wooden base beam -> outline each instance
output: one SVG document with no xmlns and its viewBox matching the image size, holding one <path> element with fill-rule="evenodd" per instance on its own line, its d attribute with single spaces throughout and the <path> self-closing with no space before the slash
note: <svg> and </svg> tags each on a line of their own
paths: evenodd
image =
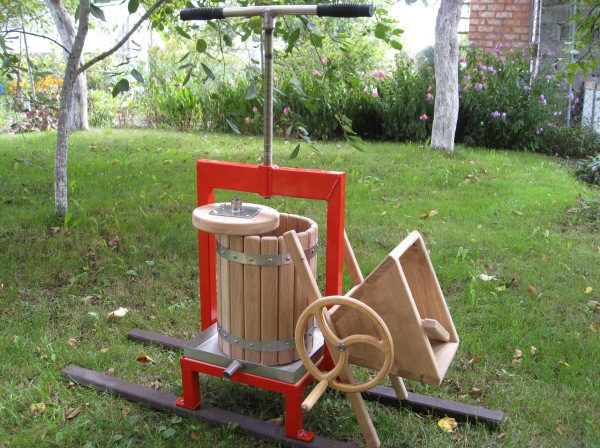
<svg viewBox="0 0 600 448">
<path fill-rule="evenodd" d="M 416 412 L 430 413 L 435 415 L 452 417 L 459 421 L 479 422 L 491 426 L 501 425 L 505 418 L 504 412 L 436 398 L 420 394 L 408 392 L 408 397 L 404 400 L 398 400 L 394 391 L 391 387 L 377 386 L 362 394 L 366 400 L 377 401 L 388 406 L 406 407 Z M 128 334 L 128 339 L 139 342 L 154 344 L 172 349 L 182 349 L 186 341 L 138 329 L 132 329 Z"/>
<path fill-rule="evenodd" d="M 208 405 L 204 405 L 195 411 L 175 405 L 177 397 L 171 394 L 126 381 L 117 377 L 107 375 L 74 365 L 70 365 L 62 369 L 62 374 L 79 384 L 86 385 L 102 392 L 108 392 L 124 398 L 132 402 L 141 404 L 163 412 L 171 412 L 184 417 L 193 418 L 217 425 L 235 424 L 244 432 L 255 438 L 274 442 L 284 447 L 319 448 L 357 448 L 356 444 L 329 439 L 316 435 L 311 442 L 305 442 L 284 436 L 284 428 L 278 425 Z"/>
</svg>

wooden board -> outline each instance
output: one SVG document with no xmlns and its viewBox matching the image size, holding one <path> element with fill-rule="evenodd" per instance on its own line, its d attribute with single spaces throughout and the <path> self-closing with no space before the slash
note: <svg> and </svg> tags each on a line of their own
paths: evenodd
<svg viewBox="0 0 600 448">
<path fill-rule="evenodd" d="M 221 308 L 222 320 L 219 322 L 223 329 L 229 332 L 231 331 L 231 311 L 229 277 L 229 269 L 230 263 L 228 260 L 224 259 L 217 255 L 217 258 L 221 259 L 221 270 L 220 285 Z M 222 341 L 221 337 L 219 337 L 220 347 L 224 354 L 231 357 L 231 347 L 229 343 Z M 229 248 L 229 236 L 225 235 L 220 235 L 220 241 L 224 248 Z"/>
<path fill-rule="evenodd" d="M 245 337 L 244 310 L 244 280 L 243 265 L 239 263 L 229 262 L 229 284 L 230 318 L 231 336 Z M 244 244 L 243 237 L 230 235 L 229 240 L 230 248 L 235 251 L 243 252 L 244 248 Z M 233 345 L 231 347 L 231 357 L 244 360 L 244 350 Z"/>
<path fill-rule="evenodd" d="M 308 304 L 307 289 L 301 281 L 298 273 L 295 271 L 294 290 L 294 327 L 298 320 L 301 314 L 306 308 Z M 309 249 L 308 234 L 303 230 L 307 230 L 303 221 L 299 223 L 296 219 L 296 232 L 303 232 L 298 234 L 298 239 L 299 239 L 303 250 Z M 294 360 L 298 360 L 299 357 L 295 351 Z M 288 216 L 289 221 L 292 215 Z M 287 230 L 293 230 L 291 228 Z"/>
<path fill-rule="evenodd" d="M 221 324 L 223 320 L 222 311 L 222 303 L 223 303 L 221 283 L 223 274 L 222 269 L 222 258 L 217 253 L 216 258 L 216 284 L 217 316 L 217 322 Z M 223 340 L 219 336 L 218 341 L 219 350 L 223 351 Z M 215 241 L 222 245 L 222 239 L 221 235 L 215 235 Z"/>
<path fill-rule="evenodd" d="M 259 341 L 261 338 L 261 267 L 252 265 L 243 265 L 244 277 L 244 287 L 243 291 L 244 297 L 244 312 L 245 338 L 251 340 Z M 244 239 L 244 253 L 257 254 L 261 253 L 261 238 L 258 236 L 246 236 Z M 256 363 L 261 363 L 261 352 L 245 349 L 245 360 Z"/>
<path fill-rule="evenodd" d="M 291 263 L 280 267 L 278 274 L 278 296 L 279 300 L 278 309 L 278 339 L 286 339 L 294 337 L 294 293 L 295 287 L 294 282 L 295 280 L 294 267 Z M 278 352 L 278 363 L 281 365 L 293 362 L 295 350 L 291 350 Z M 280 254 L 285 254 L 289 253 L 283 237 L 279 235 L 278 240 L 278 249 Z M 287 222 L 287 214 L 286 216 L 286 224 Z"/>
<path fill-rule="evenodd" d="M 278 299 L 279 295 L 278 286 L 278 267 L 274 266 L 263 266 L 261 269 L 261 282 L 260 286 L 261 294 L 261 340 L 266 341 L 278 340 Z M 260 252 L 263 254 L 278 254 L 278 238 L 274 236 L 261 238 L 261 245 Z M 278 356 L 277 352 L 262 352 L 261 360 L 262 364 L 269 365 L 278 365 Z"/>
<path fill-rule="evenodd" d="M 458 348 L 458 338 L 449 314 L 442 313 L 447 308 L 442 295 L 426 296 L 420 293 L 415 297 L 412 293 L 412 283 L 418 280 L 424 282 L 431 278 L 431 264 L 423 262 L 429 256 L 414 258 L 405 261 L 411 265 L 411 282 L 406 277 L 399 258 L 422 238 L 416 231 L 412 233 L 377 266 L 371 274 L 357 287 L 352 290 L 351 296 L 371 306 L 384 320 L 392 335 L 395 347 L 394 360 L 390 374 L 433 384 L 440 384 Z M 333 318 L 339 336 L 344 337 L 353 334 L 363 334 L 378 335 L 367 319 L 358 313 L 346 307 L 341 307 L 334 313 Z M 384 358 L 369 346 L 356 346 L 351 349 L 350 363 L 378 370 Z M 451 335 L 449 342 L 432 341 L 427 336 L 420 321 L 423 317 L 435 319 L 442 323 Z M 423 304 L 416 301 L 440 301 L 444 303 L 430 304 Z M 419 306 L 429 313 L 425 316 L 420 315 Z M 418 277 L 417 272 L 421 272 L 422 277 Z M 418 267 L 411 264 L 417 262 Z"/>
</svg>

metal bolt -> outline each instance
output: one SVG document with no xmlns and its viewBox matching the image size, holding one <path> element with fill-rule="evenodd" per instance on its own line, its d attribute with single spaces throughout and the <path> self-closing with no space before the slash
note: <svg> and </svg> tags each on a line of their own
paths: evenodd
<svg viewBox="0 0 600 448">
<path fill-rule="evenodd" d="M 253 262 L 254 260 L 251 256 L 249 259 L 250 262 Z"/>
<path fill-rule="evenodd" d="M 236 260 L 237 260 L 237 255 L 233 255 L 233 259 Z"/>
<path fill-rule="evenodd" d="M 337 348 L 340 352 L 344 352 L 346 349 L 346 345 L 342 342 L 341 342 L 337 344 Z"/>
<path fill-rule="evenodd" d="M 234 341 L 235 343 L 239 343 L 239 340 L 235 339 Z"/>
<path fill-rule="evenodd" d="M 286 255 L 286 261 L 290 261 L 291 259 L 292 258 L 288 255 L 287 257 Z"/>
<path fill-rule="evenodd" d="M 272 258 L 268 258 L 267 261 L 267 262 L 272 263 L 273 259 Z"/>
<path fill-rule="evenodd" d="M 254 343 L 250 343 L 250 345 L 249 343 L 250 347 L 254 347 Z"/>
</svg>

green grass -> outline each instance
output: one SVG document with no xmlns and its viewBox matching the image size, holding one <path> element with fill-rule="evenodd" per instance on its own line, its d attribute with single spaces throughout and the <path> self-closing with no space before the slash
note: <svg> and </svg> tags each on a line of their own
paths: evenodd
<svg viewBox="0 0 600 448">
<path fill-rule="evenodd" d="M 202 158 L 257 162 L 261 152 L 261 139 L 171 132 L 102 130 L 71 136 L 69 174 L 70 212 L 64 223 L 54 219 L 52 186 L 54 134 L 0 136 L 0 447 L 61 446 L 152 446 L 249 447 L 264 446 L 229 427 L 220 429 L 148 410 L 115 397 L 71 384 L 60 375 L 60 369 L 70 363 L 105 372 L 113 367 L 115 375 L 147 386 L 158 379 L 163 390 L 179 394 L 178 354 L 126 341 L 127 330 L 138 327 L 184 338 L 197 334 L 199 319 L 196 236 L 190 217 L 195 204 L 195 160 Z M 534 154 L 459 148 L 452 158 L 420 146 L 369 143 L 367 153 L 359 153 L 342 144 L 324 144 L 322 158 L 305 152 L 295 161 L 286 160 L 295 143 L 277 141 L 275 153 L 277 164 L 347 171 L 347 229 L 364 272 L 368 272 L 410 231 L 417 228 L 424 236 L 461 339 L 460 349 L 441 388 L 408 381 L 408 390 L 505 411 L 508 420 L 498 429 L 461 424 L 453 435 L 438 430 L 437 418 L 369 403 L 369 409 L 385 447 L 600 446 L 600 333 L 593 331 L 600 322 L 600 314 L 587 301 L 600 301 L 600 242 L 598 221 L 580 211 L 578 195 L 591 202 L 600 200 L 598 192 L 576 182 L 570 169 L 558 160 Z M 283 400 L 269 393 L 209 378 L 202 380 L 205 401 L 264 419 L 282 418 Z M 306 418 L 306 427 L 330 438 L 362 440 L 345 396 L 330 391 Z M 313 201 L 274 198 L 266 202 L 277 209 L 315 217 L 323 229 L 324 205 Z M 107 322 L 105 314 L 121 306 L 131 309 L 127 317 Z M 47 409 L 39 416 L 29 410 L 31 403 L 44 403 Z M 158 363 L 141 365 L 135 358 L 145 352 Z M 516 348 L 524 352 L 520 364 L 512 363 Z M 81 410 L 72 421 L 65 418 L 73 407 Z M 497 277 L 486 283 L 478 278 L 483 273 Z M 227 200 L 231 193 L 220 193 L 218 199 Z M 431 209 L 439 214 L 422 220 Z M 473 396 L 473 387 L 480 389 L 482 396 Z"/>
</svg>

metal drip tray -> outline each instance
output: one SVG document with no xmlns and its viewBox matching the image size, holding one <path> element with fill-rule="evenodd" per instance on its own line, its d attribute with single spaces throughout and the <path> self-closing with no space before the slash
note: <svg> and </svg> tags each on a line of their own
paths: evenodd
<svg viewBox="0 0 600 448">
<path fill-rule="evenodd" d="M 217 324 L 215 323 L 210 327 L 192 340 L 188 341 L 184 347 L 184 356 L 193 359 L 224 367 L 229 366 L 235 359 L 225 355 L 220 349 L 218 345 Z M 300 360 L 291 363 L 279 366 L 269 366 L 253 363 L 246 361 L 241 361 L 243 365 L 240 371 L 257 375 L 264 377 L 281 381 L 288 383 L 296 383 L 308 372 Z M 317 362 L 321 356 L 324 340 L 319 328 L 313 329 L 313 350 L 309 353 L 313 362 Z"/>
</svg>

